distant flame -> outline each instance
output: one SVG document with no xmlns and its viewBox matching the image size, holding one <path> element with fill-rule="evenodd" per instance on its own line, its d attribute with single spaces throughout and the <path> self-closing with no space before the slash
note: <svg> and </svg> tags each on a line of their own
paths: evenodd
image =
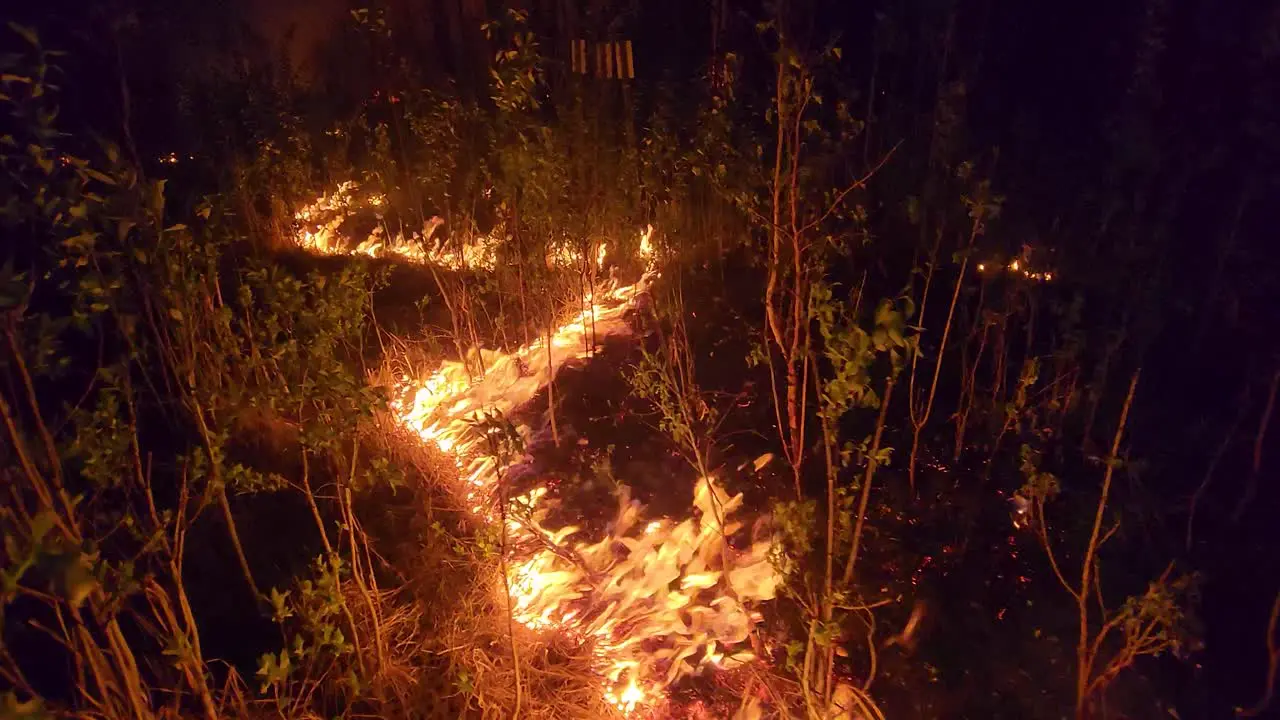
<svg viewBox="0 0 1280 720">
<path fill-rule="evenodd" d="M 1019 259 L 1014 259 L 1006 265 L 998 264 L 994 266 L 999 273 L 999 268 L 1006 268 L 1010 273 L 1021 276 L 1033 281 L 1040 282 L 1053 282 L 1055 273 L 1048 271 L 1041 272 L 1033 269 L 1026 263 Z M 987 263 L 981 262 L 977 264 L 977 269 L 979 273 L 984 273 L 987 269 Z"/>
<path fill-rule="evenodd" d="M 429 263 L 456 270 L 466 269 L 492 271 L 498 263 L 497 251 L 503 239 L 500 235 L 475 235 L 466 237 L 460 242 L 451 242 L 435 237 L 435 231 L 442 222 L 436 217 L 420 233 L 414 232 L 407 237 L 398 232 L 392 237 L 382 225 L 378 226 L 352 248 L 346 246 L 348 239 L 340 233 L 341 226 L 356 213 L 369 208 L 376 214 L 387 204 L 385 196 L 377 193 L 365 193 L 361 198 L 353 181 L 340 183 L 332 192 L 321 196 L 295 213 L 295 220 L 298 226 L 294 239 L 298 246 L 310 252 L 323 255 L 360 254 L 372 257 L 395 257 L 412 262 Z M 577 247 L 562 242 L 552 244 L 548 249 L 548 258 L 552 265 L 560 267 L 577 267 L 583 259 L 583 252 Z M 608 248 L 602 243 L 596 250 L 596 265 L 602 268 Z"/>
</svg>

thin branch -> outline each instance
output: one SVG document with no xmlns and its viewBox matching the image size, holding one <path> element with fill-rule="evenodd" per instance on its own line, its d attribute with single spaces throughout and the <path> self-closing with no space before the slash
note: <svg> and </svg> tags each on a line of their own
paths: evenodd
<svg viewBox="0 0 1280 720">
<path fill-rule="evenodd" d="M 1076 595 L 1079 614 L 1079 633 L 1077 645 L 1077 717 L 1083 717 L 1088 696 L 1090 667 L 1088 635 L 1088 609 L 1087 594 L 1099 544 L 1099 538 L 1115 468 L 1118 463 L 1119 450 L 1140 376 L 1142 370 L 1137 370 L 1132 376 L 1113 439 L 1111 449 L 1106 461 L 1106 466 L 1090 539 L 1083 557 L 1080 586 Z"/>
<path fill-rule="evenodd" d="M 889 378 L 882 401 L 879 416 L 867 457 L 867 463 L 863 478 L 856 523 L 853 531 L 852 546 L 842 577 L 842 585 L 848 586 L 852 578 L 860 547 L 860 541 L 866 514 L 870 491 L 877 465 L 876 457 L 879 451 L 893 389 L 898 379 L 895 371 Z"/>
<path fill-rule="evenodd" d="M 879 162 L 864 175 L 840 192 L 822 216 L 801 228 L 800 233 L 803 234 L 824 222 L 840 205 L 848 194 L 854 190 L 864 186 L 887 162 L 901 145 L 901 140 L 883 156 Z"/>
<path fill-rule="evenodd" d="M 1058 563 L 1048 535 L 1043 499 L 1037 497 L 1036 506 L 1040 536 L 1052 569 L 1062 586 L 1079 602 L 1080 596 L 1078 592 L 1066 578 Z"/>
<path fill-rule="evenodd" d="M 1280 390 L 1280 366 L 1278 366 L 1272 376 L 1268 392 L 1267 400 L 1255 436 L 1251 469 L 1247 482 L 1245 491 L 1238 503 L 1232 517 L 1233 522 L 1238 522 L 1242 517 L 1255 497 L 1257 490 L 1257 481 L 1261 470 L 1263 446 L 1275 405 L 1278 390 Z"/>
<path fill-rule="evenodd" d="M 1277 639 L 1277 626 L 1280 622 L 1280 592 L 1278 592 L 1273 603 L 1266 632 L 1266 643 L 1268 655 L 1268 666 L 1266 680 L 1262 697 L 1250 709 L 1237 709 L 1237 715 L 1241 717 L 1254 717 L 1259 715 L 1269 707 L 1273 698 L 1278 672 L 1280 668 L 1280 643 Z"/>
<path fill-rule="evenodd" d="M 1234 420 L 1215 450 L 1206 469 L 1204 477 L 1194 493 L 1189 503 L 1185 545 L 1188 551 L 1192 548 L 1193 541 L 1193 528 L 1198 504 L 1200 500 L 1208 490 L 1217 468 L 1222 458 L 1233 440 L 1248 407 L 1246 400 L 1248 384 L 1247 381 L 1237 403 L 1237 412 Z"/>
</svg>

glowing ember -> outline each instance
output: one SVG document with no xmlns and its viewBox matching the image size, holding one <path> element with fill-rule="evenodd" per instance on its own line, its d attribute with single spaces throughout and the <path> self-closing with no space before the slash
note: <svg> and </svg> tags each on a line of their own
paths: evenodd
<svg viewBox="0 0 1280 720">
<path fill-rule="evenodd" d="M 1053 282 L 1055 273 L 1046 271 L 1046 272 L 1035 271 L 1030 268 L 1028 264 L 1019 259 L 1015 259 L 1006 265 L 1000 264 L 995 265 L 998 273 L 1000 268 L 1006 268 L 1010 274 L 1023 277 L 1036 282 Z M 987 264 L 983 262 L 979 262 L 976 266 L 978 273 L 985 273 L 988 268 Z"/>
</svg>

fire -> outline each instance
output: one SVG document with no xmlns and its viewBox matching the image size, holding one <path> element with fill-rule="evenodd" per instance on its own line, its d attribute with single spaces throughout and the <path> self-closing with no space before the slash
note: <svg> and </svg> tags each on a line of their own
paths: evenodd
<svg viewBox="0 0 1280 720">
<path fill-rule="evenodd" d="M 512 545 L 523 559 L 512 564 L 508 577 L 513 618 L 529 630 L 555 632 L 591 644 L 608 700 L 624 714 L 659 701 L 666 685 L 712 667 L 731 668 L 751 661 L 754 655 L 742 647 L 758 617 L 750 606 L 773 598 L 779 579 L 768 558 L 769 542 L 759 541 L 739 550 L 727 541 L 742 527 L 733 519 L 742 502 L 741 495 L 731 497 L 710 478 L 701 478 L 694 489 L 694 516 L 678 521 L 660 519 L 643 522 L 644 508 L 623 491 L 608 536 L 594 542 L 579 539 L 579 527 L 548 528 L 545 524 L 547 508 L 539 502 L 548 492 L 543 486 L 514 501 L 528 510 L 508 523 Z M 405 378 L 402 385 L 411 399 L 397 406 L 402 423 L 456 458 L 469 508 L 493 521 L 489 503 L 500 475 L 492 459 L 477 454 L 482 442 L 466 421 L 477 410 L 495 408 L 507 414 L 533 397 L 546 383 L 551 372 L 584 353 L 582 316 L 572 318 L 551 337 L 552 367 L 548 369 L 541 339 L 508 355 L 492 354 L 484 377 L 473 383 L 462 364 L 448 361 L 421 383 Z M 648 275 L 636 285 L 616 288 L 594 307 L 596 335 L 627 332 L 621 315 L 650 279 Z"/>
<path fill-rule="evenodd" d="M 294 216 L 296 227 L 294 242 L 302 249 L 321 255 L 362 254 L 371 257 L 389 257 L 417 263 L 429 263 L 454 270 L 494 270 L 498 262 L 497 252 L 503 240 L 501 233 L 468 235 L 459 242 L 450 242 L 438 229 L 444 222 L 438 217 L 432 218 L 420 232 L 414 231 L 407 236 L 402 232 L 391 233 L 383 219 L 383 210 L 387 204 L 386 196 L 376 193 L 359 193 L 355 182 L 347 181 L 297 211 Z M 366 237 L 353 246 L 348 245 L 352 240 L 340 231 L 345 222 L 362 212 L 372 214 L 379 222 Z M 548 247 L 548 261 L 556 267 L 578 267 L 584 257 L 581 248 L 561 242 Z M 602 242 L 595 250 L 595 262 L 598 268 L 603 266 L 609 248 Z M 646 236 L 642 241 L 642 255 L 646 254 L 643 249 L 648 241 Z"/>
<path fill-rule="evenodd" d="M 680 679 L 716 668 L 733 668 L 755 659 L 745 644 L 758 618 L 753 605 L 773 598 L 780 579 L 769 560 L 769 541 L 758 540 L 739 547 L 729 542 L 743 526 L 733 518 L 742 504 L 742 495 L 729 496 L 713 478 L 703 477 L 695 483 L 692 516 L 681 519 L 645 519 L 645 509 L 621 488 L 616 513 L 604 538 L 588 539 L 577 526 L 550 527 L 544 486 L 513 499 L 507 521 L 509 556 L 507 581 L 512 618 L 529 631 L 555 633 L 591 648 L 606 700 L 624 714 L 660 703 L 666 687 Z M 494 499 L 503 468 L 483 452 L 485 441 L 468 421 L 479 412 L 496 410 L 505 416 L 531 400 L 566 362 L 589 354 L 589 339 L 629 333 L 623 314 L 654 279 L 651 225 L 640 234 L 639 252 L 650 268 L 636 284 L 598 289 L 584 297 L 583 310 L 565 321 L 548 339 L 541 338 L 508 354 L 481 350 L 485 375 L 475 379 L 463 362 L 447 361 L 425 378 L 402 376 L 393 408 L 401 424 L 454 458 L 460 477 L 458 493 L 471 511 L 487 522 L 497 522 Z M 344 253 L 335 232 L 358 204 L 354 186 L 347 183 L 298 212 L 300 246 L 319 253 Z M 457 249 L 404 243 L 400 237 L 386 243 L 381 235 L 364 240 L 354 251 L 376 256 L 386 254 L 453 267 L 486 268 L 497 243 L 486 237 Z M 553 248 L 551 261 L 569 266 L 582 260 L 570 247 Z M 608 251 L 601 242 L 593 259 L 601 266 Z M 379 208 L 386 200 L 375 194 L 363 203 Z"/>
<path fill-rule="evenodd" d="M 648 225 L 642 233 L 639 248 L 640 256 L 647 261 L 651 261 L 653 254 L 653 247 L 651 241 L 653 230 L 652 225 Z"/>
<path fill-rule="evenodd" d="M 638 705 L 644 701 L 645 697 L 644 691 L 633 683 L 627 686 L 621 693 L 616 695 L 611 692 L 606 692 L 606 698 L 625 713 L 631 712 Z"/>
<path fill-rule="evenodd" d="M 1054 273 L 1050 271 L 1040 271 L 1034 270 L 1026 263 L 1019 259 L 1014 259 L 1006 265 L 1000 264 L 994 266 L 998 272 L 1002 269 L 1007 269 L 1009 273 L 1016 276 L 1019 275 L 1030 280 L 1038 282 L 1053 282 L 1054 278 Z M 983 262 L 979 262 L 976 266 L 978 273 L 984 273 L 987 271 L 987 263 Z"/>
</svg>

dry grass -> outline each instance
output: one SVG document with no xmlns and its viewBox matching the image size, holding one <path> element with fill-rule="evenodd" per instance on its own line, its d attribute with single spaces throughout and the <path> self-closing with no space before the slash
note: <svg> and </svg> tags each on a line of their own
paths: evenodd
<svg viewBox="0 0 1280 720">
<path fill-rule="evenodd" d="M 548 634 L 538 634 L 516 625 L 513 638 L 508 632 L 507 609 L 503 599 L 500 573 L 495 566 L 479 577 L 451 617 L 440 638 L 449 661 L 450 673 L 469 689 L 466 716 L 484 718 L 511 718 L 516 706 L 516 665 L 513 659 L 513 641 L 519 660 L 521 718 L 593 719 L 621 717 L 603 698 L 601 681 L 594 670 L 590 649 L 567 639 Z"/>
<path fill-rule="evenodd" d="M 516 673 L 499 560 L 480 552 L 474 537 L 480 528 L 474 515 L 460 508 L 452 489 L 458 475 L 454 460 L 422 441 L 387 414 L 379 417 L 362 443 L 377 443 L 378 452 L 408 472 L 409 492 L 396 495 L 402 505 L 391 511 L 403 515 L 405 524 L 396 534 L 395 547 L 380 548 L 387 565 L 405 581 L 400 591 L 384 594 L 381 611 L 385 634 L 400 627 L 383 678 L 382 696 L 405 698 L 414 709 L 404 717 L 512 718 L 516 707 Z M 520 717 L 595 720 L 622 716 L 602 698 L 601 682 L 594 670 L 589 649 L 567 639 L 514 626 L 521 683 Z"/>
<path fill-rule="evenodd" d="M 388 413 L 380 415 L 361 441 L 409 473 L 410 501 L 397 494 L 395 512 L 402 514 L 411 527 L 392 532 L 397 547 L 386 549 L 389 564 L 404 580 L 404 597 L 387 598 L 391 607 L 412 603 L 419 630 L 393 656 L 405 663 L 403 676 L 386 678 L 391 692 L 403 694 L 409 687 L 414 711 L 405 717 L 505 719 L 515 717 L 518 703 L 520 719 L 602 720 L 624 716 L 604 698 L 604 681 L 598 673 L 599 662 L 589 645 L 553 632 L 536 632 L 510 622 L 499 558 L 480 550 L 481 521 L 462 506 L 457 495 L 458 473 L 456 460 L 423 441 Z M 719 672 L 691 679 L 660 707 L 630 715 L 634 718 L 741 718 L 788 717 L 785 707 L 796 707 L 798 687 L 761 664 L 753 664 L 734 673 Z M 418 363 L 405 362 L 394 368 L 387 363 L 371 380 L 392 387 L 398 375 L 416 376 Z"/>
</svg>

